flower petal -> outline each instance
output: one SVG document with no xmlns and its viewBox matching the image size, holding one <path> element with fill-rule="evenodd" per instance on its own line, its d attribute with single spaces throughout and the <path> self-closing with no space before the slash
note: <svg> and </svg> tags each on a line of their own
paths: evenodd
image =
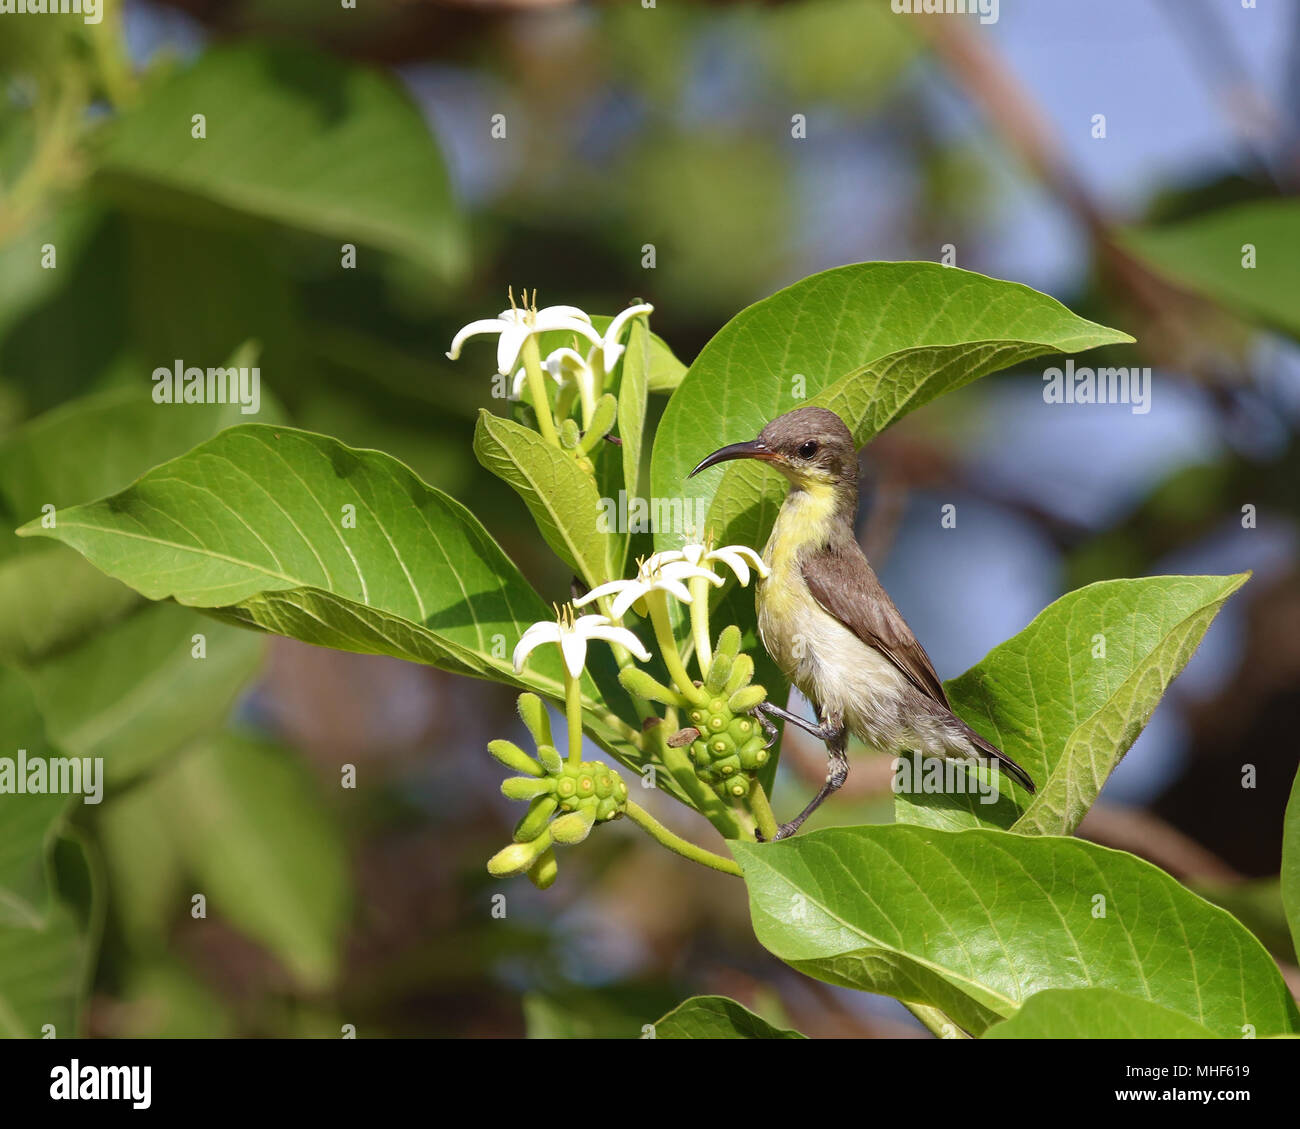
<svg viewBox="0 0 1300 1129">
<path fill-rule="evenodd" d="M 641 314 L 647 314 L 653 311 L 653 306 L 644 303 L 626 308 L 617 315 L 608 326 L 602 341 L 602 348 L 606 373 L 611 371 L 625 349 L 619 342 L 623 328 L 630 319 Z"/>
<path fill-rule="evenodd" d="M 649 585 L 642 580 L 621 582 L 625 585 L 611 605 L 611 614 L 614 619 L 621 620 L 631 606 L 638 603 L 649 589 Z"/>
<path fill-rule="evenodd" d="M 575 630 L 561 632 L 560 645 L 566 668 L 571 676 L 576 679 L 580 677 L 584 668 L 587 649 L 587 638 L 585 634 L 580 634 Z"/>
<path fill-rule="evenodd" d="M 612 580 L 590 590 L 580 598 L 573 599 L 572 603 L 575 608 L 584 606 L 589 603 L 604 596 L 621 593 L 627 585 L 636 583 L 632 580 Z"/>
<path fill-rule="evenodd" d="M 626 628 L 612 625 L 594 627 L 588 631 L 588 636 L 593 639 L 600 639 L 613 644 L 621 645 L 641 661 L 649 661 L 651 656 L 639 639 L 635 634 Z"/>
<path fill-rule="evenodd" d="M 520 352 L 524 343 L 531 334 L 529 327 L 518 325 L 510 325 L 502 329 L 498 342 L 498 372 L 502 374 L 509 374 L 518 360 Z"/>
<path fill-rule="evenodd" d="M 590 324 L 590 317 L 586 312 L 575 306 L 563 305 L 554 305 L 542 309 L 537 313 L 537 318 L 556 316 L 575 318 Z"/>
<path fill-rule="evenodd" d="M 476 320 L 466 325 L 459 330 L 454 337 L 450 348 L 446 354 L 449 359 L 454 360 L 458 359 L 463 345 L 468 338 L 476 335 L 501 333 L 506 326 L 501 318 Z"/>
<path fill-rule="evenodd" d="M 548 642 L 560 642 L 561 630 L 559 624 L 551 621 L 541 621 L 530 626 L 523 634 L 513 653 L 512 660 L 516 673 L 522 672 L 525 658 L 538 646 Z"/>
</svg>

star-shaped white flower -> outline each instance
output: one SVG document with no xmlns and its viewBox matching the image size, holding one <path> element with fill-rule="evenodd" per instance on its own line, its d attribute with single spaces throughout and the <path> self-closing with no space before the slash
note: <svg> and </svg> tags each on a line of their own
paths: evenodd
<svg viewBox="0 0 1300 1129">
<path fill-rule="evenodd" d="M 602 338 L 590 323 L 588 315 L 577 307 L 560 305 L 539 310 L 531 308 L 521 309 L 513 307 L 503 311 L 497 318 L 476 320 L 461 328 L 456 334 L 446 355 L 451 360 L 458 360 L 464 341 L 475 335 L 498 334 L 498 372 L 503 375 L 511 374 L 524 344 L 530 336 L 551 331 L 565 331 L 579 334 L 596 345 L 602 345 Z"/>
<path fill-rule="evenodd" d="M 692 595 L 685 582 L 694 578 L 702 578 L 717 586 L 724 582 L 711 570 L 696 566 L 685 560 L 657 561 L 652 557 L 641 563 L 636 578 L 611 581 L 592 589 L 582 597 L 574 601 L 575 608 L 607 595 L 615 596 L 609 611 L 614 619 L 621 619 L 628 609 L 652 591 L 664 591 L 674 596 L 684 604 L 692 603 Z"/>
<path fill-rule="evenodd" d="M 641 303 L 624 309 L 611 321 L 600 343 L 605 373 L 611 372 L 625 349 L 620 340 L 624 328 L 633 317 L 653 312 L 653 306 L 647 303 Z"/>
<path fill-rule="evenodd" d="M 726 564 L 734 574 L 742 587 L 747 586 L 750 578 L 749 564 L 753 565 L 760 578 L 766 579 L 769 574 L 769 570 L 758 553 L 750 547 L 741 545 L 726 546 L 714 549 L 702 544 L 688 544 L 677 550 L 667 550 L 654 554 L 646 563 L 666 564 L 683 561 L 695 567 L 702 567 L 716 562 Z"/>
<path fill-rule="evenodd" d="M 521 672 L 527 656 L 539 646 L 548 643 L 559 644 L 566 668 L 573 678 L 579 678 L 584 668 L 589 641 L 596 639 L 623 646 L 641 661 L 649 661 L 650 655 L 635 634 L 628 629 L 614 625 L 608 616 L 597 614 L 590 614 L 573 619 L 570 609 L 565 608 L 556 621 L 542 621 L 534 624 L 525 631 L 513 653 L 512 659 L 516 673 Z"/>
</svg>

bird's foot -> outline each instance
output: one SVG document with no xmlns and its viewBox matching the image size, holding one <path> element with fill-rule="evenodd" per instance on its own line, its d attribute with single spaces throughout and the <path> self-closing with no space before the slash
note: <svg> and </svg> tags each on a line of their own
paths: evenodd
<svg viewBox="0 0 1300 1129">
<path fill-rule="evenodd" d="M 771 749 L 778 739 L 779 732 L 776 726 L 767 716 L 761 704 L 750 711 L 749 715 L 755 719 L 763 729 L 767 739 L 763 749 Z"/>
</svg>

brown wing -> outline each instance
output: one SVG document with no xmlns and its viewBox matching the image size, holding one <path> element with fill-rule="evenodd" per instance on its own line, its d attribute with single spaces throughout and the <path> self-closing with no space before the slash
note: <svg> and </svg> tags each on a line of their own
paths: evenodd
<svg viewBox="0 0 1300 1129">
<path fill-rule="evenodd" d="M 879 582 L 865 557 L 855 543 L 842 547 L 827 546 L 802 561 L 802 574 L 814 598 L 822 608 L 839 621 L 865 643 L 879 650 L 921 691 L 947 708 L 949 704 L 940 681 L 928 656 Z"/>
</svg>

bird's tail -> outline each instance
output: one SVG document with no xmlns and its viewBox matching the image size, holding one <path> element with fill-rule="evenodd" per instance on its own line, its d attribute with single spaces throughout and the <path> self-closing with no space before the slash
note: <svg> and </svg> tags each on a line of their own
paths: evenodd
<svg viewBox="0 0 1300 1129">
<path fill-rule="evenodd" d="M 977 748 L 997 761 L 1001 769 L 1013 778 L 1030 794 L 1036 793 L 1036 787 L 1030 775 L 1010 757 L 963 722 L 963 728 L 967 737 Z"/>
</svg>

